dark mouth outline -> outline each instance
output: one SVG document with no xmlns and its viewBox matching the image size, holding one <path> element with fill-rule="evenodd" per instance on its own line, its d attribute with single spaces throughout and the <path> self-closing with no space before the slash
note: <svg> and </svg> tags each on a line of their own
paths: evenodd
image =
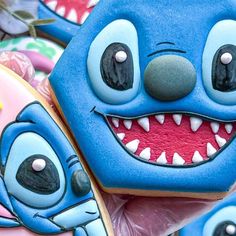
<svg viewBox="0 0 236 236">
<path fill-rule="evenodd" d="M 194 163 L 186 165 L 164 164 L 157 163 L 148 161 L 144 159 L 143 159 L 129 151 L 125 145 L 123 143 L 118 137 L 111 126 L 110 121 L 109 123 L 108 117 L 122 119 L 129 120 L 133 120 L 146 117 L 159 115 L 163 115 L 172 114 L 170 115 L 178 114 L 202 119 L 203 121 L 212 122 L 217 122 L 222 123 L 226 125 L 227 124 L 233 123 L 236 121 L 234 120 L 226 121 L 218 119 L 213 118 L 195 113 L 179 111 L 175 111 L 155 112 L 150 113 L 143 115 L 131 117 L 116 115 L 110 114 L 106 114 L 106 115 L 96 110 L 96 106 L 90 111 L 96 113 L 102 116 L 107 124 L 113 135 L 117 141 L 128 154 L 136 159 L 136 160 L 149 164 L 162 167 L 175 168 L 191 168 L 205 164 L 213 160 L 230 145 L 235 138 L 236 136 L 236 132 L 234 131 L 230 138 L 225 145 L 218 150 L 215 154 L 211 156 L 206 160 L 196 163 Z"/>
</svg>

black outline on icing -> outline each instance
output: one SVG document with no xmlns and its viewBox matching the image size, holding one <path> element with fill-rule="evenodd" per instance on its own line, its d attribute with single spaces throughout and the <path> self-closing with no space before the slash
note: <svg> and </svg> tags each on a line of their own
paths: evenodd
<svg viewBox="0 0 236 236">
<path fill-rule="evenodd" d="M 112 133 L 118 142 L 129 155 L 142 162 L 153 165 L 162 167 L 175 168 L 191 168 L 202 165 L 208 162 L 213 160 L 222 152 L 229 146 L 236 137 L 236 132 L 234 132 L 230 139 L 227 142 L 224 146 L 208 159 L 198 163 L 196 163 L 185 165 L 162 164 L 160 164 L 155 162 L 151 162 L 141 158 L 139 156 L 135 155 L 126 148 L 126 147 L 118 137 L 111 126 L 109 120 L 108 122 L 108 117 L 115 118 L 130 120 L 133 120 L 138 119 L 144 117 L 158 115 L 163 114 L 161 115 L 172 114 L 182 114 L 187 116 L 191 116 L 198 117 L 203 120 L 213 122 L 213 121 L 220 122 L 226 124 L 235 122 L 235 120 L 224 122 L 226 121 L 214 119 L 206 116 L 201 116 L 201 115 L 188 112 L 181 112 L 177 111 L 173 112 L 162 112 L 152 113 L 144 115 L 133 117 L 125 117 L 108 114 L 103 114 L 102 112 L 98 111 L 95 108 L 94 113 L 95 113 L 103 117 L 103 118 L 107 124 Z"/>
<path fill-rule="evenodd" d="M 80 163 L 80 161 L 78 160 L 74 160 L 76 161 L 71 162 L 68 167 L 69 168 L 70 168 L 78 163 Z"/>
<path fill-rule="evenodd" d="M 68 163 L 74 159 L 79 157 L 76 155 L 72 155 L 68 158 L 67 158 L 66 162 Z"/>
<path fill-rule="evenodd" d="M 156 46 L 167 44 L 170 45 L 175 45 L 175 43 L 167 41 L 163 42 L 161 42 L 156 44 Z"/>
<path fill-rule="evenodd" d="M 104 226 L 104 227 L 106 231 L 106 228 L 102 219 L 101 217 L 101 213 L 99 208 L 98 205 L 98 204 L 95 198 L 90 198 L 88 199 L 87 199 L 83 201 L 82 201 L 78 204 L 73 205 L 67 208 L 66 208 L 62 211 L 57 214 L 54 215 L 47 218 L 42 216 L 38 215 L 37 216 L 45 218 L 49 220 L 50 220 L 50 222 L 54 223 L 60 227 L 60 228 L 64 229 L 64 232 L 72 231 L 73 232 L 76 227 L 84 227 L 82 228 L 86 227 L 86 225 L 98 219 L 101 219 L 102 222 Z M 53 217 L 54 218 L 59 215 L 63 214 L 63 213 L 68 211 L 69 210 L 81 205 L 82 205 L 87 202 L 93 200 L 96 202 L 99 215 L 100 216 L 95 219 L 90 221 L 88 221 L 85 223 L 78 225 L 75 227 L 73 227 L 65 229 L 61 226 L 57 224 L 53 221 Z M 91 213 L 89 212 L 84 212 L 86 213 L 91 215 Z M 87 232 L 85 229 L 86 233 L 87 235 Z M 96 212 L 97 213 L 92 213 L 94 214 L 98 213 Z M 109 236 L 108 233 L 107 236 Z M 107 234 L 107 231 L 106 232 Z"/>
<path fill-rule="evenodd" d="M 149 54 L 147 57 L 149 57 L 153 56 L 157 54 L 168 52 L 173 52 L 186 54 L 187 52 L 183 50 L 177 49 L 165 49 L 161 50 L 158 50 L 154 52 Z"/>
<path fill-rule="evenodd" d="M 41 234 L 39 231 L 33 230 L 25 225 L 14 211 L 14 209 L 12 205 L 12 199 L 14 199 L 19 202 L 28 207 L 32 209 L 38 210 L 36 209 L 42 210 L 55 207 L 63 198 L 65 196 L 67 187 L 67 181 L 65 181 L 65 188 L 61 198 L 54 204 L 52 206 L 44 208 L 35 208 L 26 204 L 11 194 L 7 191 L 7 187 L 4 181 L 4 176 L 2 172 L 4 172 L 6 163 L 5 166 L 1 164 L 0 169 L 0 178 L 2 178 L 10 204 L 11 204 L 12 210 L 8 209 L 4 204 L 5 203 L 0 203 L 15 217 L 15 221 L 19 223 L 19 226 L 11 227 L 0 227 L 1 228 L 14 228 L 22 226 L 29 230 L 29 231 L 37 234 Z M 46 219 L 58 227 L 61 231 L 62 232 L 56 233 L 55 234 L 55 235 L 71 231 L 73 235 L 75 231 L 75 228 L 80 227 L 82 227 L 88 236 L 85 226 L 90 223 L 100 218 L 107 236 L 109 236 L 108 233 L 104 220 L 103 216 L 97 200 L 96 200 L 94 192 L 92 188 L 91 189 L 92 194 L 93 192 L 93 197 L 85 200 L 76 205 L 70 206 L 70 208 L 67 208 L 55 215 L 55 216 L 65 211 L 88 201 L 93 199 L 96 203 L 99 215 L 99 217 L 98 218 L 91 221 L 87 222 L 82 225 L 78 225 L 75 227 L 70 228 L 66 229 L 59 225 L 55 223 L 52 219 L 52 217 L 46 217 L 42 216 L 37 213 L 32 217 L 40 217 Z M 68 138 L 67 138 L 62 130 L 49 113 L 39 101 L 34 101 L 34 102 L 27 104 L 18 114 L 15 120 L 7 124 L 4 128 L 0 137 L 0 147 L 2 147 L 2 138 L 7 128 L 16 123 L 29 123 L 36 124 L 36 123 L 30 120 L 26 122 L 19 121 L 19 118 L 22 113 L 29 107 L 35 104 L 39 105 L 46 112 L 53 122 L 57 127 L 65 138 L 71 147 L 75 154 L 74 155 L 78 158 L 77 162 L 81 163 L 79 158 L 76 154 L 76 152 L 74 148 Z M 60 159 L 57 153 L 51 145 L 52 144 L 48 143 L 52 149 L 58 157 L 58 159 L 62 167 L 64 174 L 65 180 L 67 180 L 67 176 L 64 169 Z M 7 153 L 6 164 L 8 159 L 8 158 L 11 147 L 14 142 L 15 139 L 14 139 Z M 35 133 L 43 138 L 47 141 L 46 139 L 39 134 L 33 131 L 27 131 L 30 132 Z M 71 155 L 71 156 L 67 158 L 66 163 L 70 159 L 73 155 Z M 20 132 L 18 136 L 17 137 L 22 134 L 26 132 Z M 82 169 L 85 171 L 84 166 L 81 164 Z M 52 235 L 54 235 L 54 234 L 53 232 Z"/>
</svg>

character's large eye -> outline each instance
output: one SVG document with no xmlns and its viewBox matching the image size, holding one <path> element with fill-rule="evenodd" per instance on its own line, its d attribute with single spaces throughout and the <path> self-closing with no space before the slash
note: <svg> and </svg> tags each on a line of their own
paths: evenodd
<svg viewBox="0 0 236 236">
<path fill-rule="evenodd" d="M 210 97 L 217 102 L 226 105 L 236 105 L 236 29 L 236 21 L 230 20 L 225 20 L 220 22 L 219 22 L 214 26 L 209 34 L 204 51 L 203 56 L 203 81 L 207 92 Z"/>
<path fill-rule="evenodd" d="M 122 104 L 130 101 L 136 96 L 139 88 L 140 82 L 139 54 L 138 47 L 138 38 L 136 30 L 133 24 L 126 20 L 116 20 L 104 28 L 91 44 L 87 61 L 88 71 L 92 87 L 97 96 L 106 103 L 113 104 Z"/>
<path fill-rule="evenodd" d="M 228 206 L 215 213 L 206 223 L 203 229 L 203 236 L 236 236 L 236 207 L 232 206 Z"/>
<path fill-rule="evenodd" d="M 236 236 L 236 226 L 234 222 L 230 221 L 225 221 L 221 223 L 215 228 L 214 234 L 213 232 L 213 236 L 228 236 L 233 235 L 231 236 Z"/>
<path fill-rule="evenodd" d="M 65 190 L 65 176 L 60 162 L 55 152 L 46 140 L 37 134 L 29 132 L 28 133 L 24 133 L 17 137 L 11 147 L 5 168 L 4 179 L 8 192 L 16 198 L 28 205 L 37 208 L 43 208 L 51 206 L 60 200 Z"/>
</svg>

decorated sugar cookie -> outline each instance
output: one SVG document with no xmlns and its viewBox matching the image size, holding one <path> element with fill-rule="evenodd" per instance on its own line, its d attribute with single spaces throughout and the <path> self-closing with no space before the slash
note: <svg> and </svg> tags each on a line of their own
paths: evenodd
<svg viewBox="0 0 236 236">
<path fill-rule="evenodd" d="M 33 39 L 32 37 L 17 37 L 19 38 L 14 38 L 5 40 L 0 42 L 0 51 L 18 51 L 22 52 L 28 56 L 34 66 L 36 71 L 35 78 L 35 82 L 37 83 L 45 79 L 52 70 L 54 66 L 59 59 L 64 50 L 62 47 L 52 41 L 42 38 L 38 37 L 37 39 Z"/>
<path fill-rule="evenodd" d="M 103 0 L 97 5 L 91 15 L 76 36 L 72 40 L 49 79 L 59 106 L 87 162 L 103 189 L 109 192 L 134 194 L 152 196 L 179 196 L 215 199 L 224 197 L 236 182 L 235 163 L 236 147 L 235 143 L 236 95 L 235 61 L 236 39 L 236 2 L 232 0 L 211 2 L 206 0 L 195 0 L 188 4 L 179 0 L 174 2 L 161 0 L 141 1 L 116 0 L 107 1 Z"/>
<path fill-rule="evenodd" d="M 53 24 L 41 27 L 39 28 L 46 32 L 50 35 L 64 42 L 68 43 L 72 37 L 75 35 L 79 28 L 79 26 L 83 24 L 90 14 L 94 7 L 98 4 L 99 0 L 79 0 L 75 1 L 67 0 L 41 0 L 39 8 L 39 17 L 43 19 L 44 18 L 52 18 L 56 20 Z"/>
<path fill-rule="evenodd" d="M 95 185 L 86 172 L 78 157 L 77 153 L 70 143 L 70 139 L 65 128 L 50 108 L 34 90 L 24 81 L 11 71 L 0 65 L 0 139 L 1 137 L 0 150 L 1 173 L 0 180 L 0 235 L 53 235 L 98 236 L 113 235 L 110 225 L 109 219 L 100 196 L 97 191 Z"/>
<path fill-rule="evenodd" d="M 200 236 L 235 236 L 236 234 L 236 194 L 233 194 L 229 197 L 228 197 L 220 202 L 212 211 L 198 219 L 193 222 L 185 227 L 181 230 L 180 231 L 178 235 L 181 236 L 197 235 Z"/>
</svg>

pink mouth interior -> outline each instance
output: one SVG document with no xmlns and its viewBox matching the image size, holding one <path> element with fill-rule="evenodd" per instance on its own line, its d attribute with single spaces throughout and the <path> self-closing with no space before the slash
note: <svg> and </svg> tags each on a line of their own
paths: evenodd
<svg viewBox="0 0 236 236">
<path fill-rule="evenodd" d="M 124 119 L 119 119 L 115 118 L 117 122 L 113 122 L 114 117 L 109 117 L 108 120 L 115 134 L 123 138 L 119 138 L 125 147 L 129 143 L 135 140 L 138 142 L 138 148 L 133 154 L 137 157 L 153 163 L 165 164 L 190 165 L 199 162 L 207 161 L 213 154 L 209 154 L 207 150 L 208 145 L 212 146 L 215 150 L 215 152 L 218 151 L 226 145 L 218 144 L 216 137 L 223 139 L 228 142 L 235 130 L 235 124 L 226 124 L 232 127 L 231 131 L 226 129 L 225 123 L 219 123 L 219 130 L 213 132 L 210 121 L 202 120 L 203 122 L 195 133 L 191 128 L 190 117 L 185 115 L 182 116 L 181 124 L 176 124 L 171 114 L 165 115 L 165 122 L 162 124 L 156 120 L 155 116 L 151 116 L 147 117 L 149 121 L 149 131 L 145 131 L 142 126 L 140 126 L 137 119 L 132 119 L 132 128 L 127 129 L 124 124 Z M 146 149 L 150 149 L 150 156 L 140 157 L 141 152 Z M 202 157 L 202 161 L 193 159 L 194 154 L 197 150 Z M 163 160 L 163 154 L 166 159 L 166 164 Z M 177 164 L 174 156 L 178 158 Z M 182 161 L 178 162 L 180 158 Z M 158 158 L 162 155 L 161 159 Z"/>
<path fill-rule="evenodd" d="M 80 24 L 84 24 L 83 23 L 91 12 L 94 6 L 90 4 L 91 0 L 83 0 L 79 1 L 71 0 L 43 0 L 43 1 L 50 9 L 54 11 L 59 15 L 67 19 L 72 22 Z"/>
</svg>

